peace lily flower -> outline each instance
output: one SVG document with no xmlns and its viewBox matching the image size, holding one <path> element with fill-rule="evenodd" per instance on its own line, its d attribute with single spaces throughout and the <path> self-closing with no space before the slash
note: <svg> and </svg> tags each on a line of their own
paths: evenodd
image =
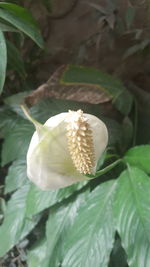
<svg viewBox="0 0 150 267">
<path fill-rule="evenodd" d="M 40 188 L 43 190 L 54 189 L 68 186 L 79 181 L 89 179 L 84 174 L 95 174 L 97 162 L 104 152 L 108 142 L 108 134 L 106 126 L 100 119 L 90 114 L 83 113 L 83 110 L 64 112 L 66 113 L 61 113 L 50 118 L 46 121 L 44 125 L 41 124 L 32 118 L 25 107 L 21 107 L 28 118 L 35 126 L 36 130 L 33 135 L 31 140 L 27 154 L 27 172 L 28 178 Z"/>
</svg>

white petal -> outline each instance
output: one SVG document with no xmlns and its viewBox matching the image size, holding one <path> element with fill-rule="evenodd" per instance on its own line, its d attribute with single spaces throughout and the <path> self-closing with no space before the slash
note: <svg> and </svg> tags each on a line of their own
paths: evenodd
<svg viewBox="0 0 150 267">
<path fill-rule="evenodd" d="M 68 186 L 81 180 L 85 180 L 86 177 L 78 173 L 74 166 L 68 150 L 67 140 L 66 133 L 66 124 L 64 120 L 66 116 L 66 112 L 52 117 L 44 124 L 48 129 L 40 140 L 36 131 L 31 140 L 29 148 L 27 155 L 27 174 L 30 180 L 43 190 L 54 189 L 62 187 Z"/>
<path fill-rule="evenodd" d="M 27 155 L 27 174 L 30 180 L 43 190 L 54 189 L 65 187 L 82 180 L 86 180 L 87 177 L 79 173 L 75 168 L 68 149 L 67 136 L 66 132 L 67 124 L 67 119 L 68 113 L 62 113 L 48 119 L 43 126 L 28 116 L 31 121 L 35 124 L 37 130 L 34 134 L 31 140 Z M 94 173 L 96 169 L 96 165 L 100 157 L 103 153 L 107 145 L 108 139 L 108 134 L 107 129 L 104 123 L 96 117 L 92 115 L 88 114 L 84 114 L 89 124 L 92 131 L 96 162 L 92 172 Z"/>
<path fill-rule="evenodd" d="M 96 164 L 93 169 L 93 173 L 95 173 L 97 163 L 100 157 L 101 157 L 105 150 L 108 143 L 108 132 L 105 124 L 99 119 L 96 116 L 89 114 L 84 113 L 84 115 L 88 118 L 88 122 L 91 128 L 93 136 L 94 149 L 95 153 Z"/>
</svg>

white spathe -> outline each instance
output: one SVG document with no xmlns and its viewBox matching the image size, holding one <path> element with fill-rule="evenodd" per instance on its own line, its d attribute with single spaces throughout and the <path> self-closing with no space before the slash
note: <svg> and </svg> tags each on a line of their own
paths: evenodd
<svg viewBox="0 0 150 267">
<path fill-rule="evenodd" d="M 66 131 L 67 125 L 67 119 L 68 113 L 62 113 L 52 117 L 47 120 L 43 126 L 37 122 L 30 117 L 29 114 L 27 115 L 27 111 L 24 110 L 26 114 L 30 120 L 35 124 L 36 130 L 32 137 L 27 154 L 27 174 L 28 178 L 42 190 L 56 189 L 68 186 L 79 181 L 89 179 L 84 175 L 79 173 L 76 169 L 73 163 L 68 147 Z M 84 116 L 88 119 L 88 123 L 92 132 L 94 148 L 95 156 L 95 165 L 93 168 L 93 173 L 95 172 L 97 163 L 99 159 L 102 155 L 106 148 L 108 141 L 108 134 L 107 129 L 105 125 L 101 120 L 94 116 L 89 114 L 84 113 Z"/>
</svg>

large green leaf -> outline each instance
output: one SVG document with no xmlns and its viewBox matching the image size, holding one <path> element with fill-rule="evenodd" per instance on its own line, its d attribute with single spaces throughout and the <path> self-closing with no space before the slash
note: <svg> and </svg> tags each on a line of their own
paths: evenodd
<svg viewBox="0 0 150 267">
<path fill-rule="evenodd" d="M 82 188 L 87 182 L 85 181 L 83 182 L 81 182 L 68 187 L 56 190 L 43 191 L 39 189 L 34 185 L 32 185 L 29 191 L 27 201 L 27 208 L 26 212 L 27 216 L 30 216 L 36 214 L 49 207 L 59 202 L 68 197 L 76 191 Z"/>
<path fill-rule="evenodd" d="M 125 161 L 131 165 L 136 166 L 142 169 L 148 173 L 150 173 L 150 145 L 140 145 L 142 146 L 138 146 L 134 147 L 127 151 L 127 152 L 124 157 Z"/>
<path fill-rule="evenodd" d="M 0 29 L 0 93 L 2 92 L 5 80 L 6 73 L 7 57 L 7 51 L 5 39 L 3 32 Z"/>
<path fill-rule="evenodd" d="M 16 160 L 9 168 L 8 173 L 5 179 L 5 193 L 8 193 L 13 191 L 19 188 L 20 188 L 26 184 L 28 184 L 28 181 L 26 171 L 26 160 L 24 159 L 18 159 L 20 160 Z"/>
<path fill-rule="evenodd" d="M 63 112 L 68 112 L 69 109 L 75 110 L 82 109 L 85 113 L 89 113 L 102 118 L 104 115 L 104 110 L 98 105 L 91 104 L 87 103 L 80 102 L 68 100 L 57 99 L 49 98 L 50 99 L 45 99 L 42 101 L 41 101 L 31 108 L 32 113 L 35 118 L 44 122 L 50 117 L 60 113 Z"/>
<path fill-rule="evenodd" d="M 64 248 L 65 250 L 64 244 L 71 226 L 73 224 L 74 220 L 78 213 L 79 207 L 86 202 L 87 196 L 89 194 L 89 190 L 86 190 L 86 191 L 79 195 L 74 201 L 66 202 L 65 204 L 50 210 L 50 214 L 46 225 L 47 249 L 45 260 L 43 263 L 45 267 L 50 267 L 59 266 L 62 259 L 65 254 Z M 66 266 L 75 266 L 73 265 L 63 265 Z"/>
<path fill-rule="evenodd" d="M 26 207 L 26 199 L 29 188 L 29 185 L 26 185 L 19 190 L 14 193 L 8 203 L 4 217 L 4 221 L 3 223 L 0 227 L 0 238 L 1 242 L 0 251 L 0 257 L 3 257 L 7 251 L 8 251 L 31 231 L 38 221 L 40 217 L 31 218 L 27 218 L 25 217 Z"/>
<path fill-rule="evenodd" d="M 129 169 L 123 172 L 119 178 L 117 190 L 115 198 L 114 212 L 116 220 L 116 227 L 122 241 L 122 244 L 127 254 L 128 263 L 130 267 L 150 267 L 150 178 L 141 170 L 137 168 L 133 168 L 129 167 Z"/>
<path fill-rule="evenodd" d="M 8 59 L 8 68 L 10 65 L 10 68 L 17 71 L 19 75 L 23 78 L 25 78 L 26 73 L 25 70 L 24 63 L 19 51 L 14 45 L 11 41 L 10 43 L 7 39 L 6 45 L 7 43 Z"/>
<path fill-rule="evenodd" d="M 113 180 L 102 184 L 95 189 L 89 196 L 85 204 L 80 208 L 71 228 L 68 233 L 68 237 L 64 243 L 65 249 L 65 253 L 62 265 L 63 266 L 84 267 L 82 266 L 91 267 L 91 266 L 98 267 L 107 267 L 108 265 L 110 253 L 113 246 L 115 230 L 115 226 L 113 218 L 112 207 L 114 195 L 116 188 L 116 181 Z"/>
<path fill-rule="evenodd" d="M 14 127 L 22 121 L 22 119 L 14 112 L 9 108 L 6 106 L 4 106 L 0 108 L 0 136 L 2 137 L 6 137 L 7 134 L 11 132 Z"/>
<path fill-rule="evenodd" d="M 71 84 L 89 84 L 97 87 L 101 90 L 106 91 L 110 96 L 114 104 L 119 111 L 126 115 L 130 112 L 132 104 L 132 97 L 130 93 L 124 86 L 121 81 L 110 75 L 99 70 L 80 66 L 69 65 L 64 72 L 61 81 L 61 83 L 68 85 Z"/>
<path fill-rule="evenodd" d="M 46 267 L 46 266 L 51 267 L 58 266 L 58 262 L 61 255 L 59 253 L 59 248 L 63 248 L 63 243 L 64 241 L 69 228 L 73 222 L 74 219 L 77 214 L 77 211 L 79 207 L 86 199 L 89 192 L 90 191 L 86 189 L 86 191 L 81 194 L 73 201 L 73 198 L 68 204 L 68 201 L 64 202 L 63 203 L 63 204 L 59 206 L 55 206 L 54 208 L 50 209 L 50 214 L 46 225 L 46 229 L 47 239 L 45 237 L 41 240 L 36 242 L 33 246 L 29 251 L 28 256 L 28 263 L 29 267 L 43 266 Z M 63 239 L 63 235 L 65 235 L 64 237 Z"/>
<path fill-rule="evenodd" d="M 14 160 L 26 155 L 27 151 L 30 141 L 32 135 L 34 131 L 34 128 L 32 124 L 26 120 L 23 119 L 19 121 L 19 124 L 15 125 L 12 130 L 12 132 L 9 132 L 6 137 L 3 143 L 2 152 L 2 166 Z"/>
<path fill-rule="evenodd" d="M 0 5 L 0 18 L 8 22 L 27 35 L 39 45 L 39 47 L 43 48 L 44 44 L 43 45 L 43 40 L 39 31 L 37 24 L 32 16 L 29 11 L 15 4 L 1 2 Z"/>
</svg>

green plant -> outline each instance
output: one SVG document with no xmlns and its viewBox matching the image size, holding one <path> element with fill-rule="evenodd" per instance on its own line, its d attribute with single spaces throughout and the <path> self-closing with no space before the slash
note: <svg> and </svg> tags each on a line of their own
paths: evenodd
<svg viewBox="0 0 150 267">
<path fill-rule="evenodd" d="M 106 104 L 94 104 L 50 98 L 42 99 L 30 108 L 31 116 L 42 124 L 48 119 L 53 116 L 69 110 L 80 110 L 96 116 L 106 124 L 109 136 L 108 148 L 98 162 L 96 173 L 83 175 L 83 181 L 61 189 L 43 191 L 30 182 L 27 175 L 26 157 L 31 138 L 35 130 L 32 124 L 27 118 L 20 107 L 24 102 L 29 93 L 17 84 L 17 77 L 20 77 L 21 84 L 27 77 L 27 71 L 22 51 L 27 43 L 24 35 L 30 37 L 39 47 L 43 49 L 43 41 L 37 25 L 30 12 L 18 5 L 19 1 L 15 0 L 14 4 L 0 1 L 0 94 L 4 87 L 5 78 L 8 77 L 3 95 L 1 96 L 0 119 L 0 163 L 1 167 L 0 174 L 1 179 L 0 186 L 0 265 L 8 266 L 12 263 L 17 266 L 42 267 L 127 267 L 150 267 L 150 261 L 150 165 L 150 150 L 149 139 L 150 131 L 149 116 L 150 94 L 133 87 L 134 96 L 125 86 L 122 81 L 100 70 L 82 66 L 70 65 L 64 67 L 58 80 L 57 86 L 63 87 L 72 86 L 72 90 L 77 86 L 85 88 L 95 89 L 106 92 L 109 100 Z M 134 27 L 136 8 L 128 0 L 128 7 L 122 19 L 118 13 L 117 2 L 108 0 L 105 7 L 91 3 L 89 5 L 96 10 L 96 15 L 100 25 L 100 31 L 107 31 L 108 35 L 120 36 L 127 35 L 133 37 L 135 44 L 126 51 L 125 58 L 139 51 L 144 51 L 149 45 L 149 37 L 144 37 L 148 30 Z M 61 9 L 59 14 L 53 14 L 53 5 L 56 1 L 43 0 L 43 4 L 53 18 L 61 18 L 64 14 Z M 47 149 L 49 158 L 56 152 L 55 161 L 60 163 L 63 151 L 59 149 L 59 144 L 56 137 L 53 152 Z M 14 71 L 18 72 L 14 79 L 17 90 L 10 92 L 7 88 L 8 84 L 12 85 L 11 75 Z M 54 170 L 61 176 L 61 170 L 58 163 Z M 69 180 L 69 175 L 66 167 L 66 176 Z M 32 49 L 34 54 L 36 54 L 35 45 Z M 38 159 L 35 157 L 35 168 Z M 30 57 L 29 65 L 33 61 Z M 51 178 L 55 181 L 55 175 Z M 33 181 L 37 178 L 33 176 Z"/>
<path fill-rule="evenodd" d="M 39 29 L 35 20 L 32 16 L 30 12 L 24 8 L 23 8 L 18 5 L 6 2 L 1 2 L 0 5 L 0 60 L 1 58 L 0 65 L 0 93 L 2 92 L 5 80 L 6 75 L 7 59 L 8 61 L 8 65 L 11 69 L 16 70 L 23 80 L 23 77 L 24 79 L 26 74 L 23 60 L 16 45 L 15 46 L 14 42 L 10 42 L 9 38 L 8 37 L 7 32 L 11 32 L 12 33 L 12 37 L 19 41 L 19 47 L 21 47 L 23 43 L 24 34 L 30 37 L 39 47 L 43 48 L 44 44 Z M 22 39 L 18 40 L 19 36 Z"/>
<path fill-rule="evenodd" d="M 0 112 L 0 122 L 1 136 L 4 140 L 2 145 L 1 166 L 9 165 L 2 197 L 3 208 L 0 213 L 4 218 L 0 228 L 0 238 L 3 245 L 0 248 L 0 257 L 4 256 L 14 246 L 19 249 L 22 239 L 26 253 L 25 258 L 29 267 L 39 266 L 50 267 L 63 266 L 67 267 L 94 266 L 110 267 L 119 266 L 144 267 L 150 265 L 150 239 L 149 234 L 150 216 L 149 212 L 150 198 L 150 180 L 149 176 L 150 170 L 149 164 L 150 152 L 150 144 L 132 147 L 138 133 L 134 129 L 136 120 L 135 116 L 130 116 L 135 104 L 134 98 L 119 80 L 107 74 L 95 69 L 70 65 L 64 71 L 59 82 L 64 85 L 77 84 L 91 85 L 107 92 L 113 104 L 120 114 L 122 119 L 118 121 L 101 114 L 101 105 L 91 105 L 72 101 L 48 99 L 42 100 L 30 109 L 32 116 L 43 124 L 51 116 L 70 110 L 81 109 L 102 119 L 107 126 L 109 134 L 109 144 L 105 155 L 99 164 L 99 168 L 94 179 L 78 183 L 62 189 L 41 191 L 26 178 L 26 162 L 25 158 L 31 137 L 34 131 L 32 124 L 27 120 L 19 106 L 23 102 L 26 92 L 17 94 L 6 98 Z M 5 203 L 6 195 L 9 199 Z M 10 257 L 8 253 L 6 259 Z"/>
</svg>

